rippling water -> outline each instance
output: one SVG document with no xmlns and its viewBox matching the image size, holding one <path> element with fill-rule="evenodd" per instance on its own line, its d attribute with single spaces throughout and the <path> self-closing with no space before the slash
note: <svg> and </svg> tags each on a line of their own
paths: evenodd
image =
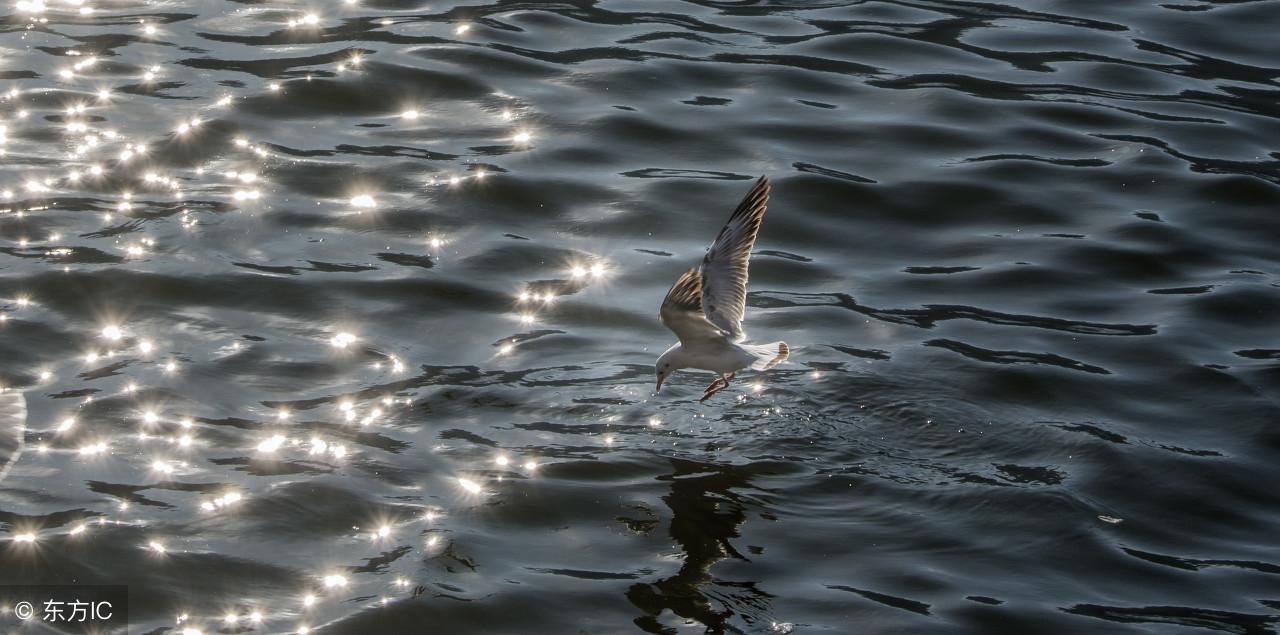
<svg viewBox="0 0 1280 635">
<path fill-rule="evenodd" d="M 0 92 L 0 375 L 11 429 L 0 446 L 0 582 L 128 583 L 133 632 L 529 633 L 1274 632 L 1279 622 L 1280 336 L 1280 121 L 1275 1 L 1037 2 L 502 2 L 488 6 L 369 0 L 348 3 L 28 0 L 5 5 Z M 679 374 L 654 397 L 652 360 L 674 339 L 655 319 L 663 292 L 699 255 L 758 174 L 774 180 L 772 202 L 753 261 L 747 327 L 757 341 L 788 340 L 793 361 L 698 404 L 707 376 Z"/>
</svg>

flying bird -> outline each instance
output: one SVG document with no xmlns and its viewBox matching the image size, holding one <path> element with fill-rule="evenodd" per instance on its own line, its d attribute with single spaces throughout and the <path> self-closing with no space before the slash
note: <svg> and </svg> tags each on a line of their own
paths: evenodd
<svg viewBox="0 0 1280 635">
<path fill-rule="evenodd" d="M 678 336 L 679 342 L 667 349 L 656 361 L 656 391 L 660 391 L 665 379 L 677 370 L 691 368 L 711 371 L 719 376 L 706 388 L 700 402 L 727 388 L 738 371 L 743 369 L 766 370 L 786 360 L 789 355 L 789 347 L 782 341 L 761 345 L 743 344 L 746 336 L 742 328 L 745 306 L 749 259 L 766 210 L 770 183 L 763 175 L 734 211 L 707 251 L 700 265 L 684 272 L 667 293 L 660 308 L 660 321 Z"/>
</svg>

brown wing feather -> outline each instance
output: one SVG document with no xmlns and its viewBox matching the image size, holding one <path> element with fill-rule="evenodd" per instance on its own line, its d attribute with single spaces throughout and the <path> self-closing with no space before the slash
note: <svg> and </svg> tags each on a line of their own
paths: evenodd
<svg viewBox="0 0 1280 635">
<path fill-rule="evenodd" d="M 697 339 L 722 336 L 721 330 L 707 320 L 702 309 L 702 277 L 697 268 L 691 268 L 679 277 L 668 292 L 661 306 L 659 317 L 662 323 L 675 333 L 682 342 Z"/>
</svg>

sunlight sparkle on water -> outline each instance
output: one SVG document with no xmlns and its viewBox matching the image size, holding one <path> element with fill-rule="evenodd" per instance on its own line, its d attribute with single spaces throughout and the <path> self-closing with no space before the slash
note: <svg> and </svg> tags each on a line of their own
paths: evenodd
<svg viewBox="0 0 1280 635">
<path fill-rule="evenodd" d="M 261 442 L 257 446 L 257 451 L 264 453 L 272 453 L 282 447 L 286 439 L 283 435 L 277 434 Z"/>
<path fill-rule="evenodd" d="M 287 25 L 292 28 L 301 25 L 314 26 L 319 24 L 320 20 L 319 16 L 314 13 L 308 13 L 297 19 L 292 19 L 287 22 Z"/>
<path fill-rule="evenodd" d="M 169 189 L 179 189 L 179 179 L 187 180 L 183 174 L 203 175 L 206 169 L 210 170 L 209 176 L 221 173 L 230 165 L 220 163 L 223 157 L 199 159 L 208 162 L 203 166 L 174 165 L 174 177 L 164 174 L 162 163 L 175 148 L 181 146 L 186 152 L 198 149 L 195 138 L 199 137 L 198 132 L 209 133 L 211 128 L 230 124 L 225 121 L 215 121 L 207 115 L 205 120 L 178 112 L 163 114 L 153 122 L 154 128 L 148 136 L 142 136 L 137 129 L 108 130 L 98 127 L 110 125 L 107 112 L 119 107 L 120 103 L 131 101 L 133 97 L 166 87 L 177 87 L 183 84 L 155 84 L 160 81 L 182 80 L 178 73 L 169 76 L 169 66 L 147 65 L 108 69 L 108 74 L 101 77 L 83 75 L 82 70 L 99 61 L 96 57 L 74 50 L 65 53 L 81 61 L 61 70 L 56 66 L 46 71 L 58 74 L 64 78 L 79 83 L 71 84 L 82 96 L 77 98 L 91 101 L 70 105 L 54 106 L 54 112 L 66 111 L 66 118 L 49 118 L 57 123 L 52 127 L 59 145 L 66 143 L 60 150 L 74 150 L 73 158 L 80 164 L 60 169 L 58 178 L 47 178 L 43 174 L 25 184 L 29 193 L 42 194 L 74 184 L 97 186 L 104 197 L 116 196 L 119 186 L 141 188 L 139 200 L 131 200 L 127 193 L 120 195 L 117 200 L 106 203 L 105 218 L 109 222 L 122 220 L 128 224 L 140 224 L 148 219 L 137 218 L 142 210 L 154 207 L 179 207 L 183 204 L 181 194 L 177 193 L 178 202 L 151 200 L 153 196 L 157 199 L 170 196 Z M 159 382 L 170 382 L 174 378 L 166 377 L 153 386 L 154 374 L 149 379 L 146 374 L 148 366 L 153 374 L 157 371 L 172 373 L 177 372 L 176 350 L 181 348 L 178 334 L 162 332 L 158 329 L 146 334 L 160 340 L 158 344 L 149 339 L 140 339 L 141 331 L 145 332 L 149 328 L 138 326 L 137 322 L 129 323 L 122 314 L 116 314 L 107 318 L 121 322 L 102 325 L 89 322 L 86 330 L 89 339 L 93 339 L 95 325 L 101 330 L 96 334 L 103 340 L 95 344 L 103 349 L 89 353 L 83 358 L 90 362 L 118 363 L 123 367 L 132 364 L 128 372 L 136 372 L 140 381 L 148 381 L 147 390 L 140 393 L 138 384 L 116 372 L 100 369 L 97 374 L 107 377 L 108 388 L 107 398 L 126 404 L 124 408 L 125 416 L 140 421 L 138 438 L 146 443 L 135 442 L 132 435 L 109 437 L 79 436 L 98 423 L 96 415 L 86 411 L 80 414 L 85 418 L 78 424 L 76 417 L 66 415 L 59 423 L 57 418 L 51 419 L 58 434 L 74 431 L 76 435 L 68 435 L 55 439 L 37 438 L 36 441 L 50 441 L 54 446 L 53 451 L 73 451 L 77 445 L 89 443 L 78 448 L 79 455 L 85 457 L 111 453 L 107 442 L 114 443 L 116 456 L 129 464 L 128 468 L 140 472 L 140 480 L 166 480 L 159 475 L 171 475 L 203 464 L 192 447 L 194 439 L 191 434 L 182 434 L 196 424 L 192 418 L 180 418 L 177 394 L 178 386 L 165 386 Z M 240 437 L 234 444 L 242 454 L 246 445 L 255 449 L 258 453 L 271 454 L 281 450 L 306 451 L 305 436 L 301 433 L 288 436 L 270 432 L 270 426 L 282 431 L 289 428 L 290 411 L 286 408 L 263 411 L 259 405 L 251 408 L 268 428 L 249 437 Z M 266 181 L 271 181 L 271 168 L 261 163 L 256 167 L 232 163 L 236 170 L 227 172 L 230 182 L 214 184 L 210 191 L 215 195 L 208 197 L 222 199 L 221 203 L 232 197 L 237 201 L 254 201 L 260 198 L 279 199 L 285 198 L 267 184 L 257 183 L 258 175 L 251 170 L 262 170 Z M 199 616 L 191 606 L 195 618 L 189 621 L 186 613 L 178 618 L 179 624 L 171 630 L 182 635 L 201 635 L 201 628 L 220 629 L 219 621 L 234 629 L 242 627 L 246 622 L 261 623 L 264 618 L 261 611 L 247 612 L 257 601 L 247 600 L 248 605 L 224 604 L 213 609 L 201 611 Z M 378 408 L 368 408 L 371 404 L 364 401 L 366 393 L 353 390 L 352 394 L 361 395 L 358 413 L 353 402 L 346 398 L 336 404 L 349 421 L 359 418 L 365 425 L 377 421 L 382 417 L 396 418 L 396 412 L 392 407 L 398 400 L 389 395 L 383 398 L 382 403 L 388 414 Z M 484 186 L 494 188 L 494 179 L 502 180 L 503 176 L 491 174 L 495 167 L 484 168 L 467 162 L 456 169 L 457 175 L 440 177 L 440 181 L 458 187 L 459 193 L 470 186 L 481 190 L 483 186 L 471 184 L 492 176 Z M 135 14 L 124 28 L 146 47 L 155 48 L 157 44 L 170 45 L 166 42 L 158 42 L 156 38 L 172 36 L 164 19 L 154 23 L 151 17 L 140 21 Z M 193 502 L 188 499 L 186 505 L 212 513 L 202 519 L 208 522 L 213 514 L 227 513 L 222 509 L 241 500 L 242 496 L 239 492 L 214 493 L 197 489 L 188 491 L 200 492 L 200 498 Z M 112 239 L 111 247 L 117 251 L 111 257 L 123 256 L 142 257 L 152 254 L 161 255 L 153 238 L 139 238 L 140 234 L 130 237 L 121 236 Z M 404 110 L 398 114 L 402 120 L 434 120 L 437 112 L 434 103 L 424 101 L 412 102 L 407 101 L 397 104 Z M 246 139 L 238 138 L 233 141 L 238 150 L 233 150 L 228 161 L 254 160 L 252 154 L 241 152 L 246 149 L 261 156 L 268 154 L 265 138 Z M 141 548 L 160 555 L 167 554 L 166 542 L 171 537 L 176 540 L 183 540 L 177 536 L 143 535 L 127 539 L 126 544 L 135 548 Z M 375 193 L 384 205 L 391 201 L 387 192 L 362 193 L 356 190 L 346 193 L 351 207 L 365 209 L 378 208 L 380 201 L 374 198 Z M 520 302 L 534 302 L 523 309 L 549 314 L 549 308 L 541 305 L 551 303 L 558 297 L 543 287 L 538 293 L 520 292 Z M 509 137 L 515 144 L 526 145 L 532 142 L 532 133 L 526 129 L 508 124 L 499 124 L 501 128 L 484 134 L 493 137 Z M 207 111 L 212 106 L 225 108 L 232 105 L 234 98 L 219 88 L 204 94 L 195 107 Z M 530 472 L 539 466 L 535 461 L 521 459 L 518 454 L 501 453 L 492 457 L 493 464 L 515 470 L 518 466 Z M 311 436 L 310 446 L 312 453 L 329 454 L 340 458 L 347 454 L 347 446 Z M 61 239 L 59 234 L 53 234 L 42 238 L 38 236 L 31 237 L 31 244 L 41 248 L 45 255 L 69 256 L 74 254 L 73 248 L 55 248 L 56 244 L 41 244 Z M 486 474 L 470 478 L 460 477 L 456 479 L 460 488 L 467 494 L 482 494 L 490 481 Z M 317 26 L 325 22 L 320 15 L 308 12 L 304 5 L 288 21 L 290 26 Z M 281 91 L 281 83 L 261 78 L 257 85 L 246 87 L 245 99 L 263 99 L 263 82 L 267 91 Z M 331 331 L 329 342 L 333 348 L 346 349 L 361 339 L 352 333 Z M 19 12 L 40 13 L 47 11 L 45 3 L 40 0 L 16 0 L 15 7 Z M 183 357 L 183 375 L 191 375 L 193 380 L 200 377 L 200 355 L 192 353 L 190 358 Z M 349 586 L 349 580 L 344 574 L 331 573 L 322 577 L 323 588 L 332 589 Z M 431 248 L 440 249 L 448 243 L 451 247 L 462 245 L 459 234 L 445 239 L 427 236 Z M 217 420 L 214 414 L 202 422 L 210 426 L 207 436 L 202 436 L 202 445 L 216 446 L 219 440 L 213 431 Z M 86 15 L 94 10 L 83 0 L 58 0 L 57 4 L 71 5 L 70 11 Z M 390 538 L 394 525 L 374 522 L 371 527 L 374 538 Z M 361 56 L 356 54 L 344 59 L 333 59 L 343 63 L 338 70 L 353 69 L 362 64 Z M 577 278 L 600 274 L 595 266 L 575 265 L 573 275 Z M 311 627 L 295 622 L 289 625 L 273 624 L 272 632 L 285 630 L 291 625 L 301 633 L 310 633 Z M 13 538 L 14 542 L 36 543 L 37 533 L 17 533 Z M 386 362 L 394 372 L 405 371 L 405 364 L 394 356 L 389 356 Z M 455 23 L 452 29 L 455 34 L 462 35 L 472 30 L 473 23 Z M 65 529 L 68 535 L 75 536 L 83 533 L 88 525 L 82 522 Z M 540 316 L 532 312 L 518 314 L 520 321 L 526 324 L 535 322 Z M 135 139 L 145 139 L 153 145 L 155 158 L 146 156 L 147 148 L 143 142 L 124 143 Z M 134 524 L 123 516 L 116 516 L 117 520 L 109 521 L 99 516 L 97 523 Z M 25 248 L 29 243 L 21 233 L 10 237 L 11 241 Z M 514 341 L 500 345 L 498 350 L 502 355 L 514 351 Z M 440 535 L 430 535 L 426 540 L 426 546 L 434 546 L 443 542 Z M 509 121 L 517 117 L 512 110 L 505 109 L 500 112 L 501 119 Z M 309 33 L 286 36 L 307 39 L 316 37 L 317 29 L 311 29 Z M 406 578 L 396 578 L 394 584 L 398 587 L 409 587 L 412 583 Z M 324 355 L 322 332 L 312 344 Z M 346 16 L 331 15 L 339 9 L 330 8 L 327 12 L 336 24 Z M 51 371 L 43 371 L 39 373 L 42 382 L 54 379 Z M 15 108 L 8 117 L 22 118 L 28 113 Z M 111 391 L 120 389 L 120 380 L 125 381 L 123 395 L 108 395 Z M 16 99 L 20 93 L 17 88 L 6 87 L 7 94 Z M 188 210 L 182 209 L 182 227 L 188 227 Z M 138 515 L 137 526 L 147 526 L 146 515 Z M 308 594 L 304 601 L 308 607 L 316 601 L 316 596 Z M 19 298 L 18 308 L 24 308 L 30 305 L 29 299 Z M 111 86 L 100 80 L 108 78 L 122 83 L 118 86 Z M 117 499 L 120 510 L 128 509 L 130 502 Z M 424 517 L 429 521 L 436 519 L 436 511 L 428 511 Z M 9 130 L 0 124 L 0 144 Z M 397 105 L 395 101 L 383 105 L 384 113 Z M 105 170 L 101 165 L 89 164 L 88 160 L 97 160 L 110 167 Z M 179 541 L 176 554 L 182 553 L 187 544 Z M 171 394 L 173 401 L 162 401 L 157 397 Z M 143 87 L 122 85 L 126 83 L 150 83 Z M 64 140 L 60 128 L 74 134 Z M 235 113 L 225 110 L 218 110 L 218 117 Z M 257 461 L 270 461 L 275 457 L 255 457 Z M 356 5 L 359 0 L 344 0 L 345 5 Z M 278 422 L 274 427 L 270 423 L 272 411 Z M 540 141 L 543 136 L 550 137 L 550 132 L 540 130 Z M 492 122 L 493 114 L 491 110 L 483 114 Z M 139 352 L 143 356 L 155 356 L 139 360 L 134 358 Z M 13 193 L 6 190 L 4 198 L 13 199 Z M 83 18 L 77 22 L 73 17 L 72 24 L 85 25 Z M 152 454 L 157 449 L 171 456 L 165 458 L 159 453 Z M 392 24 L 392 20 L 388 18 L 380 21 L 385 25 Z M 43 208 L 31 207 L 23 212 L 33 212 Z M 323 71 L 315 70 L 317 78 L 324 77 Z M 68 373 L 67 369 L 57 368 L 59 374 Z M 19 177 L 16 183 L 21 185 L 26 177 Z M 86 46 L 91 46 L 90 40 L 80 40 Z M 231 345 L 240 351 L 240 341 Z M 229 140 L 224 138 L 217 141 L 216 146 Z M 358 324 L 347 324 L 348 327 L 363 328 Z M 40 109 L 51 109 L 47 104 L 41 104 Z M 310 419 L 304 415 L 300 410 L 299 419 Z M 492 482 L 497 483 L 503 478 L 498 475 Z M 363 334 L 367 338 L 372 338 L 367 329 Z M 396 535 L 407 534 L 407 530 L 402 529 Z M 391 111 L 389 118 L 393 120 L 396 111 Z M 68 11 L 67 7 L 59 6 L 61 12 Z M 412 403 L 410 399 L 403 399 L 404 404 Z M 20 196 L 28 194 L 19 188 Z M 171 245 L 164 245 L 165 251 L 171 249 Z M 252 187 L 262 187 L 262 194 L 257 190 Z M 42 443 L 39 449 L 43 452 L 46 448 Z M 192 201 L 193 208 L 201 202 Z M 425 112 L 428 107 L 433 108 L 431 113 Z M 196 216 L 202 210 L 193 209 Z M 67 444 L 66 448 L 59 448 L 59 444 Z M 52 457 L 45 457 L 44 461 L 52 461 Z M 383 597 L 381 602 L 386 603 L 389 598 Z M 36 110 L 37 119 L 43 114 Z M 173 134 L 186 137 L 180 140 Z M 322 593 L 314 587 L 310 588 L 317 593 Z M 143 173 L 148 168 L 156 171 Z M 17 127 L 16 120 L 9 125 Z M 192 401 L 191 407 L 200 407 Z M 83 401 L 88 404 L 92 396 Z M 334 352 L 333 357 L 343 356 Z M 185 100 L 196 96 L 184 96 Z M 166 348 L 160 352 L 157 346 Z M 321 10 L 322 5 L 313 5 Z M 402 126 L 408 128 L 418 124 Z M 198 391 L 201 387 L 191 386 Z M 175 29 L 182 28 L 175 23 Z M 15 316 L 23 315 L 14 311 Z M 156 564 L 161 560 L 155 557 Z M 140 502 L 138 509 L 143 510 Z M 136 81 L 140 75 L 141 82 Z"/>
<path fill-rule="evenodd" d="M 81 456 L 92 456 L 100 454 L 107 450 L 107 444 L 101 441 L 81 447 L 78 451 Z"/>
</svg>

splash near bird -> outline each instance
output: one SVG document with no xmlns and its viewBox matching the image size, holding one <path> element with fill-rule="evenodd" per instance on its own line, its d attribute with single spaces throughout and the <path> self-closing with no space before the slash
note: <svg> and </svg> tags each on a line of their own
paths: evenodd
<svg viewBox="0 0 1280 635">
<path fill-rule="evenodd" d="M 727 388 L 737 371 L 743 369 L 766 370 L 786 360 L 789 355 L 789 347 L 782 341 L 762 345 L 740 344 L 746 337 L 742 327 L 745 305 L 749 260 L 767 206 L 769 187 L 768 179 L 762 176 L 738 206 L 707 251 L 700 266 L 688 270 L 678 279 L 665 296 L 660 311 L 660 321 L 677 335 L 679 342 L 668 349 L 658 358 L 655 368 L 657 379 L 656 390 L 660 391 L 665 379 L 678 369 L 691 368 L 711 371 L 720 375 L 706 388 L 700 402 Z"/>
</svg>

